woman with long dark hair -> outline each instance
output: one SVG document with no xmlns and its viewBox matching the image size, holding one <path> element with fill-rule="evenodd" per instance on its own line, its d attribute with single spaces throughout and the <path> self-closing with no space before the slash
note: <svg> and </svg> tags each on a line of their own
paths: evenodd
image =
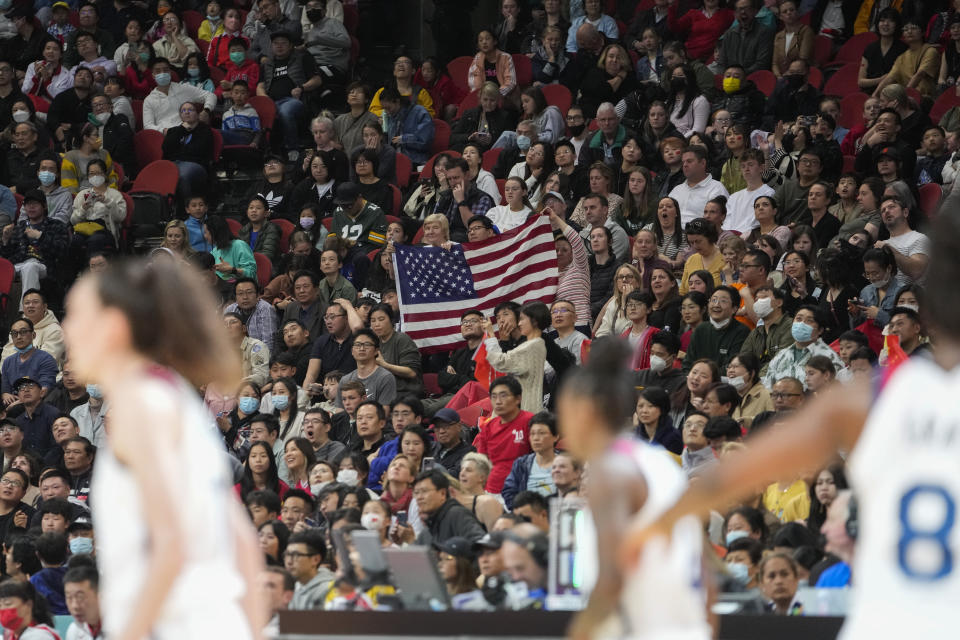
<svg viewBox="0 0 960 640">
<path fill-rule="evenodd" d="M 527 151 L 524 160 L 514 165 L 509 172 L 508 177 L 517 177 L 525 181 L 529 200 L 532 204 L 531 208 L 537 204 L 544 193 L 543 186 L 547 178 L 555 169 L 554 151 L 552 145 L 547 141 L 534 142 Z"/>
<path fill-rule="evenodd" d="M 696 81 L 696 75 L 690 64 L 684 64 L 674 68 L 671 78 L 669 96 L 667 100 L 667 108 L 670 115 L 670 120 L 679 132 L 685 137 L 689 137 L 695 133 L 704 134 L 710 114 L 710 103 L 701 93 L 699 86 Z"/>
<path fill-rule="evenodd" d="M 44 598 L 37 593 L 31 582 L 8 579 L 0 584 L 0 601 L 4 601 L 7 606 L 0 610 L 0 619 L 5 629 L 4 638 L 14 640 L 57 640 L 59 637 L 55 631 L 48 606 Z"/>
<path fill-rule="evenodd" d="M 653 230 L 656 237 L 658 252 L 665 261 L 669 263 L 674 272 L 682 272 L 688 247 L 687 240 L 681 222 L 680 206 L 677 200 L 668 196 L 659 200 L 654 220 L 643 228 Z"/>
<path fill-rule="evenodd" d="M 321 218 L 332 216 L 336 208 L 333 202 L 336 183 L 334 177 L 337 171 L 336 163 L 333 155 L 326 151 L 320 150 L 315 152 L 309 166 L 309 175 L 294 187 L 292 197 L 292 207 L 297 210 L 306 204 L 313 204 L 317 206 Z"/>
<path fill-rule="evenodd" d="M 248 493 L 255 490 L 268 490 L 272 491 L 282 498 L 290 487 L 280 478 L 275 456 L 271 447 L 264 441 L 258 441 L 251 444 L 243 469 L 243 475 L 239 483 L 234 486 L 240 500 L 245 500 Z"/>
<path fill-rule="evenodd" d="M 298 386 L 293 378 L 283 377 L 274 381 L 271 393 L 271 403 L 273 407 L 273 415 L 277 417 L 280 425 L 279 438 L 285 442 L 300 436 L 304 415 L 299 411 L 298 400 Z"/>
<path fill-rule="evenodd" d="M 815 535 L 819 536 L 821 528 L 826 519 L 829 506 L 837 496 L 838 492 L 849 488 L 845 473 L 843 462 L 837 462 L 829 465 L 819 470 L 815 477 L 814 483 L 809 487 L 809 514 L 806 520 L 807 527 Z M 800 506 L 793 504 L 800 501 L 795 499 L 785 507 L 784 515 L 785 519 Z"/>
<path fill-rule="evenodd" d="M 351 167 L 356 178 L 356 184 L 363 198 L 375 204 L 387 214 L 393 214 L 393 192 L 387 182 L 378 177 L 379 161 L 377 152 L 368 148 L 358 148 L 351 154 Z"/>
<path fill-rule="evenodd" d="M 207 217 L 204 226 L 204 238 L 212 247 L 210 252 L 216 261 L 214 268 L 221 281 L 220 286 L 221 290 L 229 293 L 238 277 L 246 277 L 257 278 L 257 268 L 256 261 L 248 243 L 234 237 L 225 220 L 219 216 L 212 215 Z"/>
<path fill-rule="evenodd" d="M 258 529 L 258 536 L 260 548 L 264 554 L 266 564 L 270 566 L 278 566 L 282 567 L 284 563 L 283 557 L 290 535 L 290 531 L 284 523 L 278 520 L 269 520 L 260 525 Z"/>
<path fill-rule="evenodd" d="M 437 117 L 450 121 L 455 118 L 458 106 L 465 96 L 465 92 L 459 88 L 449 75 L 446 68 L 436 56 L 428 56 L 422 60 L 420 67 L 414 75 L 413 83 L 427 90 L 431 97 Z"/>
</svg>

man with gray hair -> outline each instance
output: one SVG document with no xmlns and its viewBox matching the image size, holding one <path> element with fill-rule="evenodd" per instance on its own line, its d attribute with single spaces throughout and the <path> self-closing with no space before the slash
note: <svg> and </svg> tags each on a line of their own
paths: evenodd
<svg viewBox="0 0 960 640">
<path fill-rule="evenodd" d="M 628 138 L 629 132 L 622 124 L 613 104 L 605 101 L 598 106 L 596 114 L 596 120 L 600 130 L 591 137 L 588 145 L 591 163 L 600 161 L 612 167 L 620 167 L 621 163 L 622 148 Z"/>
</svg>

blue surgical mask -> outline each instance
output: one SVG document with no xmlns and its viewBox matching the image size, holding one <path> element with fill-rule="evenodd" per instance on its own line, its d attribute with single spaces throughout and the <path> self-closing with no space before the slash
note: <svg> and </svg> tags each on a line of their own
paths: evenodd
<svg viewBox="0 0 960 640">
<path fill-rule="evenodd" d="M 54 172 L 46 171 L 39 171 L 38 174 L 38 178 L 40 182 L 43 186 L 49 186 L 54 183 L 56 179 L 56 175 Z"/>
<path fill-rule="evenodd" d="M 171 81 L 171 74 L 167 73 L 160 73 L 154 75 L 154 79 L 157 85 L 163 87 L 168 86 Z"/>
<path fill-rule="evenodd" d="M 726 544 L 729 547 L 730 544 L 736 540 L 747 537 L 750 533 L 742 530 L 735 530 L 733 531 L 728 531 L 725 538 Z"/>
<path fill-rule="evenodd" d="M 98 385 L 94 384 L 86 384 L 86 392 L 91 398 L 98 399 L 102 398 L 102 393 Z"/>
<path fill-rule="evenodd" d="M 289 396 L 272 396 L 272 403 L 274 408 L 281 411 L 287 409 L 289 405 Z"/>
<path fill-rule="evenodd" d="M 200 74 L 200 69 L 196 67 L 192 67 L 187 69 L 188 75 L 193 78 L 198 78 Z"/>
<path fill-rule="evenodd" d="M 813 328 L 809 325 L 803 322 L 798 321 L 794 321 L 791 328 L 791 334 L 795 341 L 800 342 L 811 342 L 813 335 Z"/>
<path fill-rule="evenodd" d="M 33 349 L 35 347 L 31 344 L 23 348 L 20 348 L 14 347 L 15 349 L 19 354 L 23 354 L 27 353 Z"/>
<path fill-rule="evenodd" d="M 726 564 L 726 568 L 729 574 L 741 585 L 746 586 L 750 581 L 749 568 L 746 564 L 737 562 L 731 562 Z"/>
<path fill-rule="evenodd" d="M 256 412 L 260 403 L 258 399 L 254 397 L 240 397 L 238 400 L 238 408 L 245 414 L 252 414 Z"/>
<path fill-rule="evenodd" d="M 76 555 L 86 554 L 88 555 L 92 553 L 94 548 L 93 542 L 90 538 L 84 537 L 78 537 L 70 540 L 69 545 L 71 554 Z"/>
<path fill-rule="evenodd" d="M 315 219 L 311 217 L 301 217 L 299 220 L 301 228 L 305 230 L 309 230 L 313 227 L 315 223 Z"/>
<path fill-rule="evenodd" d="M 208 21 L 212 22 L 216 22 L 220 21 L 221 17 L 222 16 L 216 15 L 207 15 L 206 17 Z"/>
<path fill-rule="evenodd" d="M 525 151 L 529 149 L 531 145 L 531 140 L 528 136 L 524 135 L 518 135 L 516 139 L 516 143 L 518 147 L 521 151 Z"/>
</svg>

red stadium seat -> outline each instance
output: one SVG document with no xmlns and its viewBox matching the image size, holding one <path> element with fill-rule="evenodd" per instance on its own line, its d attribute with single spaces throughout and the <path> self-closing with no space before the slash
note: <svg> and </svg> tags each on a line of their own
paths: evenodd
<svg viewBox="0 0 960 640">
<path fill-rule="evenodd" d="M 47 100 L 42 97 L 30 94 L 28 96 L 32 102 L 36 111 L 42 113 L 47 113 L 49 108 L 50 104 Z"/>
<path fill-rule="evenodd" d="M 418 229 L 411 242 L 412 245 L 417 245 L 421 244 L 423 235 L 424 233 L 422 225 Z"/>
<path fill-rule="evenodd" d="M 830 62 L 832 56 L 833 40 L 827 36 L 819 35 L 815 37 L 814 46 L 814 60 L 813 65 L 821 68 Z"/>
<path fill-rule="evenodd" d="M 496 164 L 503 149 L 501 148 L 497 148 L 493 149 L 490 149 L 484 152 L 482 158 L 482 168 L 487 171 L 491 171 Z"/>
<path fill-rule="evenodd" d="M 180 13 L 180 15 L 189 37 L 195 41 L 198 40 L 198 31 L 205 17 L 197 11 L 193 10 L 185 10 Z"/>
<path fill-rule="evenodd" d="M 237 237 L 243 225 L 237 220 L 233 218 L 229 217 L 224 218 L 234 237 Z"/>
<path fill-rule="evenodd" d="M 200 51 L 203 55 L 205 60 L 208 53 L 209 48 L 210 44 L 207 40 L 196 39 L 196 43 Z M 212 73 L 213 68 L 211 68 Z"/>
<path fill-rule="evenodd" d="M 951 108 L 955 106 L 960 106 L 960 96 L 957 95 L 955 90 L 947 90 L 938 97 L 931 108 L 929 114 L 930 119 L 934 124 L 938 124 L 943 115 Z"/>
<path fill-rule="evenodd" d="M 922 108 L 923 102 L 924 101 L 923 97 L 918 90 L 912 87 L 907 87 L 906 91 L 909 97 L 912 98 L 918 108 Z"/>
<path fill-rule="evenodd" d="M 428 396 L 438 396 L 443 395 L 443 391 L 438 382 L 438 374 L 432 373 L 423 373 L 423 379 L 424 389 Z"/>
<path fill-rule="evenodd" d="M 132 193 L 153 193 L 167 196 L 171 198 L 175 195 L 179 177 L 177 166 L 172 162 L 165 160 L 156 160 L 142 167 L 130 191 Z"/>
<path fill-rule="evenodd" d="M 275 218 L 270 221 L 281 229 L 281 237 L 279 246 L 282 253 L 287 253 L 289 246 L 289 239 L 291 235 L 296 229 L 295 225 L 291 222 L 283 218 Z"/>
<path fill-rule="evenodd" d="M 855 167 L 856 157 L 854 156 L 844 155 L 843 160 L 842 171 L 845 173 L 850 173 L 855 171 Z"/>
<path fill-rule="evenodd" d="M 859 63 L 849 63 L 837 69 L 835 73 L 829 78 L 823 88 L 823 94 L 830 95 L 845 96 L 853 92 L 858 92 L 859 90 L 857 83 L 859 72 Z"/>
<path fill-rule="evenodd" d="M 134 137 L 134 149 L 138 166 L 142 168 L 154 161 L 162 159 L 162 145 L 164 137 L 159 131 L 151 130 L 141 130 L 136 133 Z"/>
<path fill-rule="evenodd" d="M 770 70 L 758 70 L 747 76 L 747 80 L 753 81 L 757 87 L 766 97 L 770 97 L 775 89 L 777 78 Z"/>
<path fill-rule="evenodd" d="M 15 276 L 15 267 L 10 261 L 4 258 L 0 258 L 0 310 L 6 312 L 10 297 L 10 293 Z"/>
<path fill-rule="evenodd" d="M 343 6 L 344 16 L 343 22 L 348 32 L 352 35 L 356 32 L 360 20 L 359 13 L 356 6 L 352 5 L 347 5 Z"/>
<path fill-rule="evenodd" d="M 390 183 L 387 184 L 392 193 L 392 201 L 393 213 L 397 214 L 401 212 L 403 199 L 402 193 L 398 186 Z M 396 216 L 386 216 L 389 223 L 389 218 Z"/>
<path fill-rule="evenodd" d="M 412 162 L 410 158 L 403 154 L 398 152 L 395 156 L 396 182 L 401 189 L 406 189 L 409 185 L 413 168 Z"/>
<path fill-rule="evenodd" d="M 260 286 L 264 286 L 271 281 L 272 271 L 273 268 L 270 260 L 265 254 L 254 252 L 257 268 L 257 279 Z"/>
<path fill-rule="evenodd" d="M 863 105 L 869 97 L 866 93 L 859 92 L 843 96 L 841 100 L 841 116 L 839 124 L 844 127 L 849 129 L 863 121 Z"/>
<path fill-rule="evenodd" d="M 213 140 L 212 161 L 215 165 L 219 160 L 223 152 L 224 144 L 222 134 L 220 130 L 215 128 L 211 128 Z"/>
<path fill-rule="evenodd" d="M 477 426 L 482 416 L 489 416 L 491 412 L 491 404 L 489 399 L 485 399 L 460 409 L 457 411 L 461 419 L 461 422 L 469 427 Z"/>
<path fill-rule="evenodd" d="M 137 99 L 131 99 L 131 105 L 136 121 L 133 126 L 137 132 L 143 128 L 143 100 Z"/>
<path fill-rule="evenodd" d="M 473 61 L 473 56 L 462 56 L 453 59 L 447 65 L 447 71 L 455 85 L 466 91 L 470 91 L 468 79 L 469 69 Z"/>
<path fill-rule="evenodd" d="M 221 81 L 225 79 L 226 75 L 225 71 L 219 67 L 213 66 L 209 67 L 210 77 L 216 88 L 219 86 Z M 255 87 L 253 90 L 255 91 Z"/>
<path fill-rule="evenodd" d="M 435 129 L 433 142 L 431 148 L 431 153 L 434 154 L 447 150 L 449 146 L 451 134 L 451 128 L 449 124 L 443 120 L 435 118 L 433 120 Z"/>
<path fill-rule="evenodd" d="M 523 54 L 512 54 L 517 80 L 517 86 L 520 90 L 531 84 L 533 79 L 532 64 L 531 59 Z"/>
<path fill-rule="evenodd" d="M 551 84 L 540 87 L 546 99 L 548 104 L 556 106 L 562 112 L 565 116 L 572 103 L 572 96 L 570 91 L 566 86 L 559 84 Z"/>
<path fill-rule="evenodd" d="M 853 36 L 841 46 L 834 57 L 833 61 L 829 63 L 828 67 L 843 65 L 854 63 L 859 66 L 864 51 L 867 46 L 878 39 L 878 35 L 872 31 L 868 31 Z"/>
<path fill-rule="evenodd" d="M 822 87 L 823 83 L 823 73 L 819 68 L 815 67 L 810 67 L 808 77 L 808 82 L 818 90 Z"/>
<path fill-rule="evenodd" d="M 128 250 L 130 241 L 130 232 L 135 206 L 132 197 L 126 192 L 121 192 L 125 202 L 126 208 L 126 216 L 120 230 L 121 234 L 120 241 L 120 246 L 121 250 Z"/>
<path fill-rule="evenodd" d="M 261 127 L 264 131 L 266 135 L 263 145 L 267 146 L 276 118 L 276 107 L 274 102 L 269 96 L 251 96 L 248 102 L 257 112 L 260 119 Z"/>
<path fill-rule="evenodd" d="M 466 94 L 459 104 L 456 119 L 462 118 L 466 111 L 479 105 L 479 91 L 474 91 Z"/>
<path fill-rule="evenodd" d="M 935 183 L 928 183 L 919 187 L 919 202 L 920 208 L 929 219 L 933 219 L 936 215 L 940 203 L 943 195 L 943 191 L 941 186 Z"/>
<path fill-rule="evenodd" d="M 505 189 L 505 185 L 506 179 L 496 179 L 495 181 L 497 185 L 499 192 L 501 196 L 501 201 L 497 204 L 505 204 L 505 195 L 504 197 Z"/>
</svg>

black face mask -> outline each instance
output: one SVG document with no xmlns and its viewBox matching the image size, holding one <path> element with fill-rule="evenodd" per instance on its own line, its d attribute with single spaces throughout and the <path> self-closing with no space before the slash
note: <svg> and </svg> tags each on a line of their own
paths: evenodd
<svg viewBox="0 0 960 640">
<path fill-rule="evenodd" d="M 803 75 L 795 74 L 791 74 L 784 76 L 786 80 L 788 86 L 793 89 L 797 89 L 803 86 L 805 79 Z"/>
<path fill-rule="evenodd" d="M 324 13 L 323 9 L 308 9 L 307 14 L 308 20 L 312 23 L 316 23 L 320 21 L 324 18 Z"/>
<path fill-rule="evenodd" d="M 686 87 L 686 82 L 685 78 L 672 78 L 670 84 L 671 90 L 675 93 L 685 91 Z"/>
<path fill-rule="evenodd" d="M 577 125 L 572 125 L 568 127 L 571 134 L 575 137 L 581 135 L 585 128 L 585 124 L 581 124 Z"/>
</svg>

